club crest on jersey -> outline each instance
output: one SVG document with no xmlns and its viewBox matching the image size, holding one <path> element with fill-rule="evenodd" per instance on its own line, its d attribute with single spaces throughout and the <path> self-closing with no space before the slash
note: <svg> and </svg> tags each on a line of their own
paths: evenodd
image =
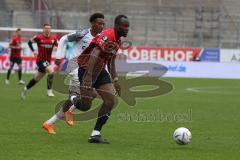
<svg viewBox="0 0 240 160">
<path fill-rule="evenodd" d="M 108 41 L 108 38 L 105 36 L 104 35 L 101 39 L 101 42 L 104 43 Z"/>
<path fill-rule="evenodd" d="M 107 43 L 104 48 L 105 52 L 109 53 L 116 54 L 119 47 L 119 45 L 115 42 L 110 41 L 110 42 Z"/>
</svg>

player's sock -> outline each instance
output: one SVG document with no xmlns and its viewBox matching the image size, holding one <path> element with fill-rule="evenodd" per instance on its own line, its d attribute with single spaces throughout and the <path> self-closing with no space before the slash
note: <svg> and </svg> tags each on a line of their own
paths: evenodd
<svg viewBox="0 0 240 160">
<path fill-rule="evenodd" d="M 58 119 L 59 121 L 59 117 L 55 114 L 56 115 L 53 115 L 50 119 L 46 121 L 47 124 L 52 125 L 54 124 L 52 123 L 55 123 Z"/>
<path fill-rule="evenodd" d="M 11 70 L 13 69 L 9 69 L 7 73 L 7 80 L 11 79 L 10 78 Z"/>
<path fill-rule="evenodd" d="M 28 90 L 34 86 L 37 82 L 34 78 L 30 80 L 26 87 L 27 91 Z"/>
<path fill-rule="evenodd" d="M 107 121 L 110 115 L 110 113 L 107 114 L 98 118 L 93 131 L 99 131 L 99 134 L 103 126 Z"/>
<path fill-rule="evenodd" d="M 73 113 L 76 108 L 76 107 L 77 106 L 73 105 L 69 108 L 69 112 Z M 73 96 L 70 97 L 71 102 L 73 103 L 74 101 L 72 100 L 78 96 L 73 95 Z"/>
<path fill-rule="evenodd" d="M 94 130 L 93 130 L 91 134 L 91 136 L 93 136 L 100 135 L 100 131 Z"/>
<path fill-rule="evenodd" d="M 48 120 L 46 122 L 47 124 L 52 125 L 57 121 L 63 118 L 64 118 L 64 113 L 62 107 L 59 111 Z"/>
<path fill-rule="evenodd" d="M 52 89 L 53 78 L 53 74 L 49 74 L 47 77 L 47 88 L 48 90 Z"/>
<path fill-rule="evenodd" d="M 76 108 L 73 104 L 69 109 L 69 112 L 73 113 Z"/>
<path fill-rule="evenodd" d="M 22 77 L 22 70 L 20 68 L 18 71 L 18 77 L 19 81 L 23 79 L 21 79 Z"/>
</svg>

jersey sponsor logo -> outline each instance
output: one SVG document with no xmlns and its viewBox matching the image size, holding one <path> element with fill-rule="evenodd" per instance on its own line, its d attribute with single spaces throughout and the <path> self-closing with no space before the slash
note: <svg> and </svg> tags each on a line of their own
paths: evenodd
<svg viewBox="0 0 240 160">
<path fill-rule="evenodd" d="M 40 46 L 44 48 L 52 48 L 52 45 L 48 44 L 41 44 Z"/>
</svg>

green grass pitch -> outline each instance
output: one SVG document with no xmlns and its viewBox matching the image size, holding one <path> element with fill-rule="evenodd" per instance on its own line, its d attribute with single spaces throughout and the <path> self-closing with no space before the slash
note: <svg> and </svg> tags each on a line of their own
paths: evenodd
<svg viewBox="0 0 240 160">
<path fill-rule="evenodd" d="M 4 84 L 5 74 L 0 74 L 0 125 L 0 160 L 87 160 L 121 160 L 125 159 L 130 160 L 155 160 L 159 159 L 168 160 L 234 160 L 239 159 L 240 153 L 240 80 L 202 79 L 166 78 L 164 79 L 174 85 L 174 90 L 170 93 L 166 95 L 152 98 L 137 99 L 137 105 L 134 107 L 127 106 L 125 102 L 120 101 L 119 105 L 114 111 L 110 119 L 102 132 L 103 137 L 108 139 L 111 143 L 110 145 L 104 145 L 88 144 L 87 139 L 93 128 L 95 120 L 84 122 L 76 122 L 74 126 L 70 128 L 62 121 L 56 123 L 55 127 L 57 134 L 52 136 L 43 131 L 41 127 L 42 123 L 50 117 L 54 112 L 54 105 L 67 96 L 56 93 L 56 97 L 50 98 L 46 96 L 46 79 L 44 79 L 35 87 L 30 91 L 25 101 L 20 100 L 20 93 L 23 86 L 17 85 L 17 78 L 16 74 L 11 77 L 11 84 L 8 86 Z M 172 135 L 175 129 L 183 126 L 189 128 L 193 136 L 192 141 L 187 146 L 178 146 L 172 139 Z M 189 117 L 186 119 L 172 119 L 171 115 L 177 114 L 184 114 Z M 148 121 L 143 121 L 135 117 L 139 113 L 144 114 L 148 116 Z M 151 113 L 162 113 L 154 115 L 162 116 L 152 120 Z M 24 80 L 28 81 L 33 75 L 24 75 Z M 189 91 L 189 88 L 199 88 L 196 92 Z M 124 117 L 128 114 L 128 118 Z"/>
</svg>

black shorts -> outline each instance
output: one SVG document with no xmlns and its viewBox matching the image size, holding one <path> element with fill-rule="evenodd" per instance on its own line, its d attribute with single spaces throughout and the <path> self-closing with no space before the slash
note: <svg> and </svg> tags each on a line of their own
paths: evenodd
<svg viewBox="0 0 240 160">
<path fill-rule="evenodd" d="M 104 69 L 100 72 L 100 74 L 96 77 L 97 78 L 93 80 L 93 86 L 91 87 L 98 89 L 101 85 L 105 84 L 112 83 L 109 73 Z M 85 69 L 83 68 L 79 68 L 78 70 L 78 74 L 80 85 L 81 86 L 83 79 L 83 77 L 85 73 Z"/>
<path fill-rule="evenodd" d="M 48 61 L 40 61 L 36 63 L 38 67 L 38 71 L 42 73 L 46 73 L 46 68 L 50 65 Z"/>
<path fill-rule="evenodd" d="M 10 58 L 10 61 L 12 64 L 17 63 L 18 64 L 22 64 L 22 59 L 20 58 Z"/>
</svg>

